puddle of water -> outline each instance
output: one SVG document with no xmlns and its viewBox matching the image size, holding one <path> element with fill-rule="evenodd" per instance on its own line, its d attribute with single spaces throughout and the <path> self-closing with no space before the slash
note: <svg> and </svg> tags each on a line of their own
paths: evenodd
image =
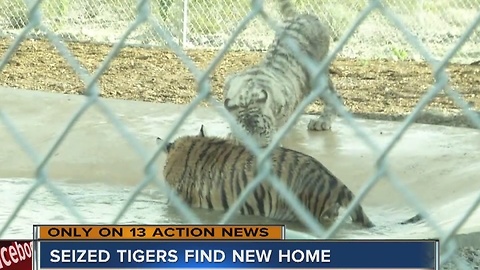
<svg viewBox="0 0 480 270">
<path fill-rule="evenodd" d="M 56 186 L 69 198 L 78 211 L 88 223 L 111 223 L 128 199 L 129 195 L 133 188 L 129 186 L 117 186 L 109 184 L 75 184 L 55 182 Z M 23 207 L 2 238 L 27 238 L 32 235 L 32 224 L 64 224 L 79 223 L 67 208 L 45 187 L 39 187 Z M 174 206 L 168 205 L 163 197 L 154 198 L 146 193 L 152 193 L 148 191 L 136 198 L 120 221 L 123 224 L 181 224 L 185 221 Z M 418 232 L 419 225 L 398 225 L 398 216 L 408 217 L 409 214 L 393 214 L 391 210 L 366 208 L 366 211 L 377 225 L 374 229 L 366 230 L 354 227 L 350 224 L 346 224 L 335 237 L 340 238 L 391 238 L 397 235 L 401 238 L 406 237 L 411 233 Z M 0 197 L 3 202 L 0 211 L 0 224 L 4 224 L 35 180 L 29 179 L 0 179 L 1 186 Z M 281 224 L 283 223 L 259 217 L 237 215 L 229 223 L 246 224 Z M 220 220 L 222 213 L 195 209 L 192 211 L 198 215 L 202 222 L 213 224 Z M 304 226 L 294 223 L 287 223 L 287 228 L 300 232 L 308 233 Z M 391 213 L 395 220 L 385 219 L 385 213 Z"/>
</svg>

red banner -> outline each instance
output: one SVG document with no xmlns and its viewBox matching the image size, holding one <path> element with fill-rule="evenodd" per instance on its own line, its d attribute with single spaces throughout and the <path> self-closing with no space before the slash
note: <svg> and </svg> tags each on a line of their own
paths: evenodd
<svg viewBox="0 0 480 270">
<path fill-rule="evenodd" d="M 6 269 L 11 270 L 28 270 L 32 269 L 33 245 L 33 241 L 19 240 L 0 240 L 0 269 L 2 270 Z"/>
</svg>

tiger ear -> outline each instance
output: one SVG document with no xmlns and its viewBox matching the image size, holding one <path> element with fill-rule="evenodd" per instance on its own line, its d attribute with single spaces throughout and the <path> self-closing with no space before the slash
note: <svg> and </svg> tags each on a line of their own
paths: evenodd
<svg viewBox="0 0 480 270">
<path fill-rule="evenodd" d="M 172 143 L 168 143 L 165 145 L 165 149 L 167 153 L 169 152 L 174 144 Z M 164 140 L 159 137 L 158 138 L 157 136 L 156 141 L 157 146 L 161 145 L 163 141 Z"/>
<path fill-rule="evenodd" d="M 234 75 L 230 74 L 231 75 L 227 75 L 224 82 L 223 87 L 223 95 L 224 97 L 227 96 L 227 92 L 228 92 L 232 82 L 232 80 L 234 77 Z"/>
<path fill-rule="evenodd" d="M 224 102 L 224 108 L 228 111 L 232 111 L 238 109 L 238 106 L 234 104 L 232 105 L 230 104 L 231 100 L 231 99 L 227 97 L 230 86 L 232 82 L 236 77 L 235 73 L 234 75 L 231 74 L 226 77 L 223 89 L 223 96 L 225 97 Z"/>
<path fill-rule="evenodd" d="M 224 101 L 224 106 L 228 111 L 229 106 L 230 98 L 226 98 Z"/>
<path fill-rule="evenodd" d="M 266 90 L 262 89 L 261 92 L 263 95 L 263 97 L 260 97 L 258 100 L 259 103 L 265 103 L 267 101 L 268 97 L 268 92 Z"/>
<path fill-rule="evenodd" d="M 227 75 L 224 82 L 224 86 L 223 87 L 224 91 L 228 89 L 230 86 L 232 78 L 233 80 L 234 75 L 230 74 L 228 75 Z"/>
<path fill-rule="evenodd" d="M 202 137 L 207 137 L 205 130 L 204 125 L 202 125 L 199 132 L 199 136 Z"/>
</svg>

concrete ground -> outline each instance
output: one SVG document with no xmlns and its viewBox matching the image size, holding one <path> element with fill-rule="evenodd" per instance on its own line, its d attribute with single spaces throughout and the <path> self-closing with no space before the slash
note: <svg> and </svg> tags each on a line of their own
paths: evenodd
<svg viewBox="0 0 480 270">
<path fill-rule="evenodd" d="M 480 135 L 477 130 L 472 129 L 413 124 L 390 154 L 390 164 L 393 171 L 424 205 L 443 230 L 449 230 L 471 205 L 478 195 L 480 188 Z M 47 165 L 49 177 L 55 180 L 60 179 L 78 183 L 97 182 L 134 185 L 142 179 L 144 161 L 126 141 L 107 117 L 94 104 L 74 125 Z M 4 120 L 9 118 L 17 130 L 40 155 L 44 155 L 86 99 L 81 96 L 22 90 L 0 89 L 0 149 L 0 178 L 34 178 L 35 165 L 14 139 Z M 331 132 L 310 132 L 305 129 L 309 116 L 304 116 L 283 142 L 284 146 L 310 154 L 320 160 L 356 193 L 375 171 L 375 155 L 342 119 L 338 119 L 334 124 Z M 150 156 L 154 149 L 156 136 L 164 137 L 186 108 L 186 105 L 162 104 L 108 99 L 104 101 L 118 119 L 124 123 L 133 141 L 137 142 L 146 156 Z M 386 179 L 382 179 L 366 197 L 363 203 L 374 221 L 385 229 L 370 236 L 377 238 L 411 238 L 437 237 L 438 233 L 425 223 L 404 227 L 386 228 L 414 214 L 416 210 L 407 201 Z M 192 134 L 197 132 L 201 124 L 205 125 L 209 133 L 221 136 L 228 132 L 228 124 L 211 108 L 199 107 L 189 116 L 180 130 L 180 134 Z M 385 146 L 402 123 L 360 120 L 356 122 L 378 145 Z M 468 234 L 480 231 L 480 213 L 478 209 L 459 230 L 459 234 Z M 367 235 L 352 235 L 352 237 L 363 237 Z M 463 237 L 471 242 L 472 237 Z"/>
</svg>

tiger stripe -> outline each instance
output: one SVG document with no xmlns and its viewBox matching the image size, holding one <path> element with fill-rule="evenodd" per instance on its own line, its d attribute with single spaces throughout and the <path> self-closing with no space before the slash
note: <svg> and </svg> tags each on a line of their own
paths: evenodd
<svg viewBox="0 0 480 270">
<path fill-rule="evenodd" d="M 239 198 L 241 193 L 254 178 L 257 172 L 256 159 L 244 146 L 230 140 L 206 136 L 203 124 L 197 136 L 184 136 L 177 139 L 172 143 L 167 143 L 165 149 L 167 157 L 164 169 L 164 176 L 166 181 L 183 200 L 191 207 L 222 211 L 227 211 L 232 204 Z M 340 207 L 348 207 L 355 197 L 352 191 L 343 183 L 319 161 L 308 155 L 289 149 L 281 147 L 273 151 L 272 157 L 272 170 L 290 189 L 304 205 L 321 223 L 323 218 L 332 220 L 338 217 Z M 268 182 L 262 182 L 248 198 L 239 211 L 242 215 L 255 215 L 285 221 L 298 221 L 295 213 L 276 190 Z M 353 222 L 367 228 L 374 227 L 373 223 L 359 204 L 350 215 Z M 423 215 L 418 214 L 398 224 L 402 225 L 419 222 L 424 219 Z M 157 144 L 161 143 L 162 139 L 157 137 Z"/>
<path fill-rule="evenodd" d="M 255 155 L 251 154 L 244 146 L 225 139 L 199 136 L 183 136 L 169 144 L 164 171 L 165 180 L 190 207 L 222 211 L 227 211 L 232 204 L 239 198 L 240 194 L 255 177 L 258 170 Z M 291 190 L 311 213 L 321 221 L 325 218 L 325 214 L 334 215 L 327 218 L 337 218 L 338 212 L 329 210 L 336 209 L 338 205 L 346 207 L 350 204 L 354 197 L 353 192 L 322 164 L 311 156 L 289 149 L 280 147 L 272 153 L 272 170 Z M 283 221 L 298 221 L 295 213 L 271 184 L 264 181 L 250 195 L 242 206 L 239 211 L 242 215 L 256 215 Z M 351 216 L 353 222 L 368 228 L 374 226 L 364 211 L 361 205 L 355 208 Z"/>
</svg>

